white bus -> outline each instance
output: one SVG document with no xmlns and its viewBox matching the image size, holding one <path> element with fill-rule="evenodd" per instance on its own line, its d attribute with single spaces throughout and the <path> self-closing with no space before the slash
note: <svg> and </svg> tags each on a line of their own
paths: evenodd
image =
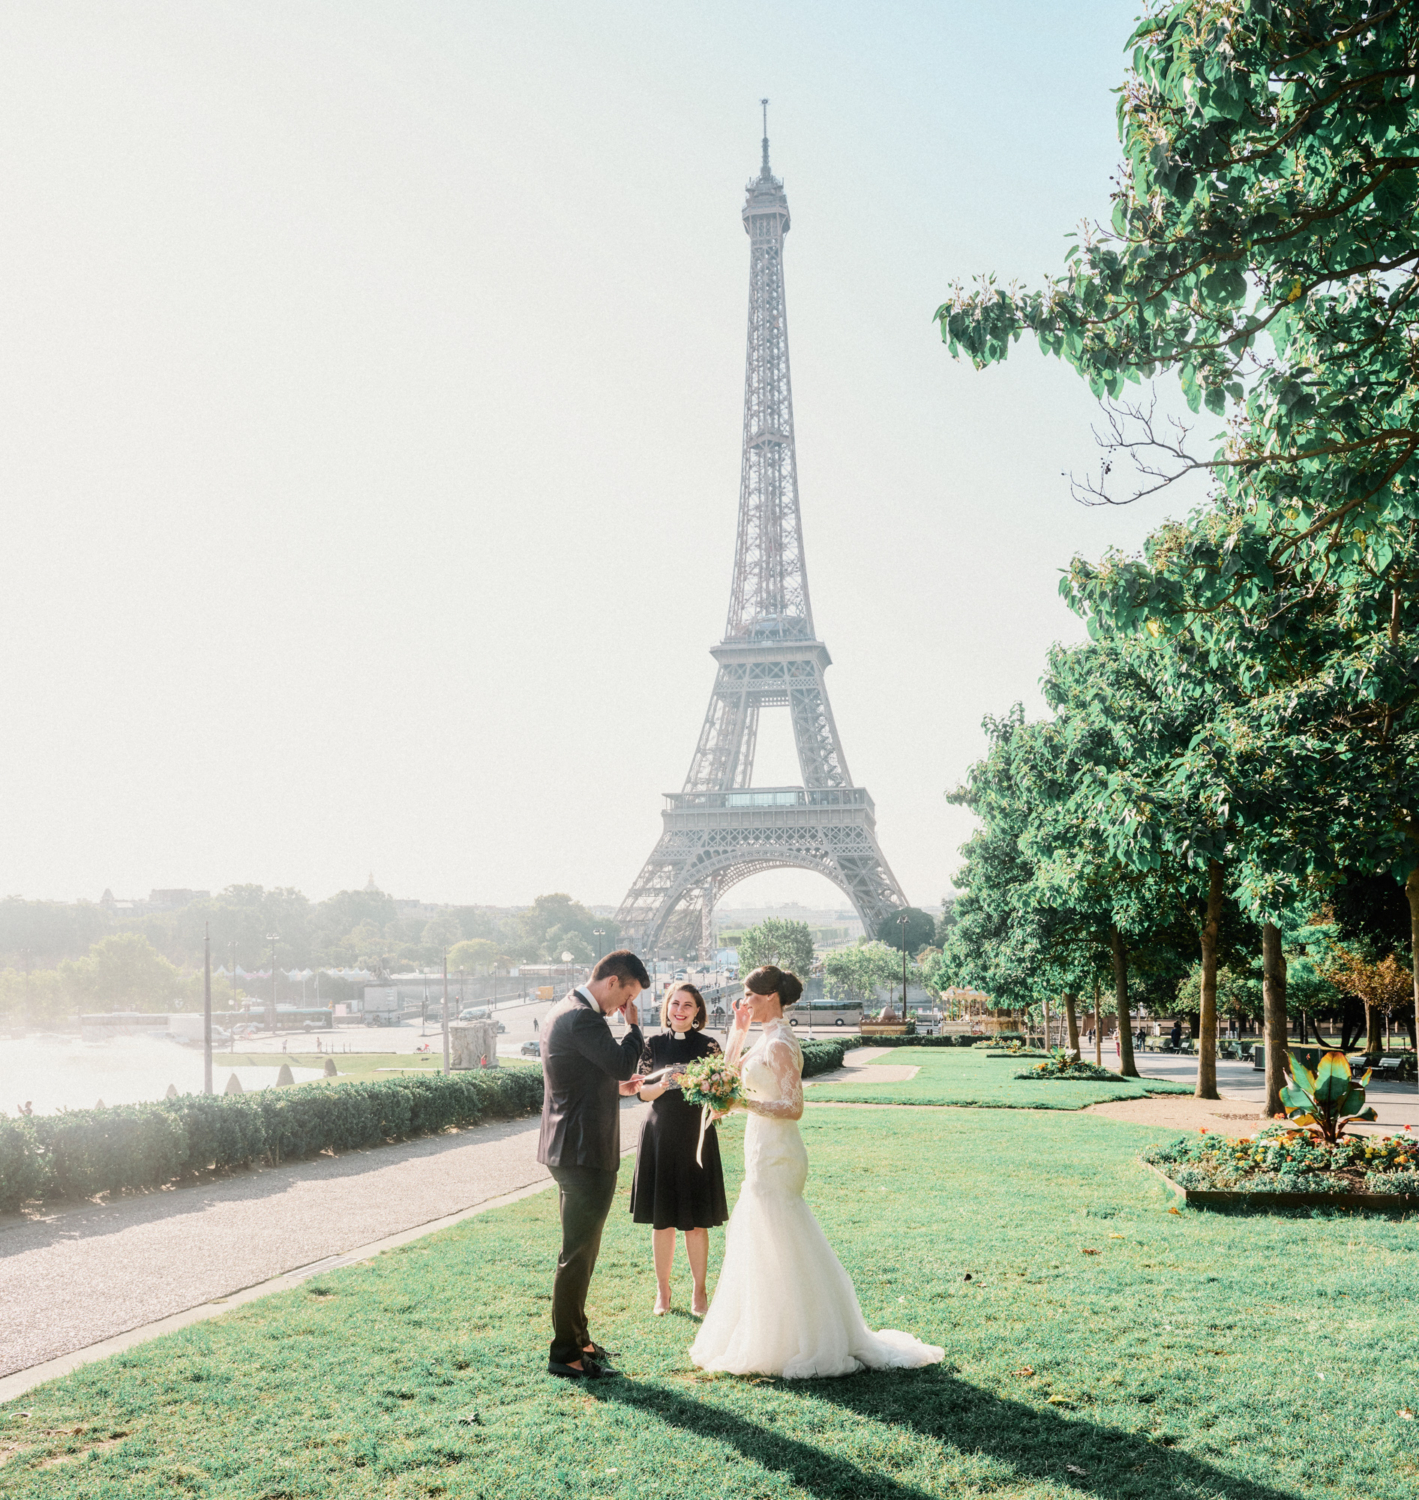
<svg viewBox="0 0 1419 1500">
<path fill-rule="evenodd" d="M 787 1011 L 786 1017 L 791 1027 L 814 1029 L 833 1027 L 839 1028 L 860 1027 L 863 1015 L 863 1007 L 861 1002 L 816 999 L 808 1001 L 801 1001 Z"/>
</svg>

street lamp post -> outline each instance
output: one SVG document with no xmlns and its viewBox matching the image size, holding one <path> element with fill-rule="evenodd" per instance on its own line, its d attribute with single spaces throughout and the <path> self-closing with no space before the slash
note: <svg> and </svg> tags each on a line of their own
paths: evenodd
<svg viewBox="0 0 1419 1500">
<path fill-rule="evenodd" d="M 275 934 L 267 934 L 266 939 L 271 945 L 271 991 L 269 1021 L 270 1028 L 274 1038 L 277 1028 L 277 991 L 276 944 L 279 936 Z"/>
<path fill-rule="evenodd" d="M 443 1057 L 442 1070 L 444 1075 L 448 1075 L 450 1071 L 450 1054 L 448 1000 L 448 981 L 447 948 L 443 956 L 443 993 L 442 1016 L 442 1037 Z"/>
<path fill-rule="evenodd" d="M 204 928 L 204 1094 L 210 1095 L 213 1091 L 212 1015 L 211 978 L 211 953 L 210 922 Z"/>
<path fill-rule="evenodd" d="M 902 1020 L 905 1025 L 907 1021 L 907 928 L 910 918 L 910 913 L 904 912 L 896 919 L 901 929 L 902 961 Z"/>
<path fill-rule="evenodd" d="M 605 936 L 605 930 L 600 928 L 595 928 L 592 934 L 596 940 L 597 955 L 596 960 L 598 965 L 602 956 L 602 941 Z"/>
</svg>

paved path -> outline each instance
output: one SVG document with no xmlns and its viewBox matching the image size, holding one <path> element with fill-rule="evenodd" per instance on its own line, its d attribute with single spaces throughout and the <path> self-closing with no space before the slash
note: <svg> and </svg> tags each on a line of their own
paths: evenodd
<svg viewBox="0 0 1419 1500">
<path fill-rule="evenodd" d="M 400 1144 L 232 1175 L 211 1183 L 149 1194 L 102 1205 L 85 1202 L 39 1219 L 0 1217 L 0 1378 L 317 1262 L 547 1180 L 547 1170 L 535 1162 L 538 1119 L 488 1125 Z M 627 1100 L 622 1117 L 622 1146 L 633 1146 L 645 1106 Z"/>
</svg>

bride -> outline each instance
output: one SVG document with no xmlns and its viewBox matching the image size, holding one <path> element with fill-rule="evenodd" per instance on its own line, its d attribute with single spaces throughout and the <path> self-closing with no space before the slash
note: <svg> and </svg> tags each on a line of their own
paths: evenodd
<svg viewBox="0 0 1419 1500">
<path fill-rule="evenodd" d="M 727 1229 L 724 1259 L 713 1300 L 689 1353 L 693 1363 L 706 1370 L 800 1378 L 849 1375 L 863 1368 L 918 1367 L 942 1361 L 945 1351 L 897 1330 L 868 1330 L 852 1283 L 803 1198 L 808 1162 L 797 1122 L 803 1114 L 802 1051 L 781 1013 L 803 993 L 798 976 L 767 964 L 746 976 L 744 1001 L 736 1004 L 725 1060 L 740 1073 L 749 1116 L 744 1133 L 745 1177 Z M 762 1041 L 740 1061 L 751 1022 L 763 1023 Z"/>
</svg>

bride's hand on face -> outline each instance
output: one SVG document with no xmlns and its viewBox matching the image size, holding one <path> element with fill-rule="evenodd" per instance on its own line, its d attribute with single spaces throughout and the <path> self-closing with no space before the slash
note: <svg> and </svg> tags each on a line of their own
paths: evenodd
<svg viewBox="0 0 1419 1500">
<path fill-rule="evenodd" d="M 748 1032 L 751 1021 L 751 1009 L 747 1000 L 739 999 L 732 1002 L 733 1016 L 731 1032 Z"/>
</svg>

